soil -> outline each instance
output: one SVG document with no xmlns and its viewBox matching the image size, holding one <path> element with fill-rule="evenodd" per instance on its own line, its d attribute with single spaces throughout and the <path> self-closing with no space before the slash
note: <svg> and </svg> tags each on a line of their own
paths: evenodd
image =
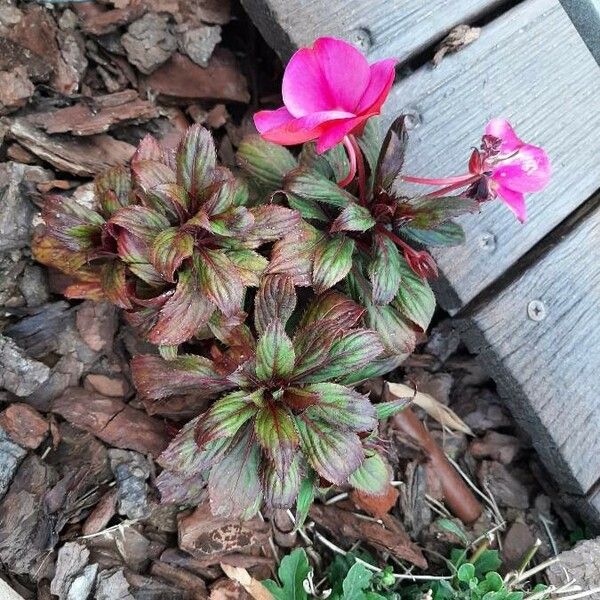
<svg viewBox="0 0 600 600">
<path fill-rule="evenodd" d="M 310 554 L 316 564 L 336 546 L 346 549 L 359 544 L 400 571 L 415 566 L 414 573 L 441 573 L 450 548 L 495 531 L 490 543 L 501 550 L 505 569 L 517 568 L 526 550 L 540 538 L 539 562 L 571 546 L 569 538 L 579 525 L 562 506 L 525 433 L 516 427 L 484 369 L 465 349 L 451 321 L 439 314 L 428 339 L 388 381 L 405 383 L 454 411 L 449 428 L 414 406 L 431 436 L 479 491 L 483 513 L 467 526 L 447 510 L 445 484 L 429 450 L 410 435 L 400 419 L 391 419 L 382 430 L 395 478 L 388 495 L 379 501 L 338 490 L 314 506 L 303 534 L 294 533 L 288 513 L 279 510 L 244 523 L 213 518 L 205 504 L 193 510 L 161 504 L 154 482 L 158 469 L 155 460 L 182 423 L 204 408 L 181 398 L 146 406 L 136 395 L 128 368 L 128 359 L 146 346 L 106 303 L 67 302 L 59 295 L 65 280 L 32 261 L 29 246 L 45 193 L 67 193 L 89 200 L 92 177 L 111 163 L 128 161 L 137 142 L 149 131 L 162 140 L 176 135 L 196 121 L 214 132 L 222 162 L 233 167 L 235 147 L 252 126 L 251 116 L 259 107 L 277 105 L 282 67 L 237 3 L 220 0 L 114 0 L 110 3 L 37 4 L 30 2 L 0 4 L 0 432 L 0 574 L 19 598 L 29 599 L 164 600 L 250 598 L 246 591 L 225 573 L 221 565 L 246 569 L 257 579 L 272 577 L 281 556 L 296 546 L 313 543 Z M 382 394 L 382 380 L 368 387 L 375 396 Z"/>
</svg>

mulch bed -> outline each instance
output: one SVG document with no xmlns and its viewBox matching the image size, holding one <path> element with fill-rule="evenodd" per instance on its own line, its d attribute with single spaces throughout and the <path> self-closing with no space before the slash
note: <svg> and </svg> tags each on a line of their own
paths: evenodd
<svg viewBox="0 0 600 600">
<path fill-rule="evenodd" d="M 4 579 L 24 598 L 172 600 L 246 598 L 248 593 L 223 574 L 220 564 L 246 568 L 257 579 L 272 577 L 279 558 L 291 548 L 314 541 L 311 556 L 317 560 L 334 545 L 346 549 L 358 542 L 384 560 L 390 556 L 398 570 L 433 573 L 444 569 L 439 557 L 464 540 L 447 525 L 452 518 L 443 505 L 439 477 L 426 455 L 392 418 L 383 431 L 397 484 L 381 506 L 356 494 L 338 496 L 313 508 L 304 535 L 295 534 L 288 514 L 281 510 L 241 524 L 212 517 L 206 504 L 191 511 L 161 504 L 154 482 L 158 467 L 155 460 L 182 423 L 205 408 L 189 396 L 146 404 L 134 394 L 128 363 L 131 356 L 149 349 L 120 318 L 117 309 L 105 303 L 67 302 L 60 295 L 65 278 L 33 262 L 29 248 L 45 193 L 69 193 L 88 203 L 92 198 L 91 178 L 111 164 L 128 162 L 138 141 L 149 131 L 162 140 L 176 137 L 194 121 L 213 130 L 222 161 L 233 167 L 235 149 L 244 134 L 252 130 L 251 116 L 258 107 L 276 101 L 281 68 L 239 6 L 222 0 L 115 0 L 109 3 L 76 3 L 49 7 L 27 2 L 0 6 L 0 341 L 0 560 Z M 439 319 L 428 340 L 390 380 L 407 382 L 453 410 L 473 433 L 451 431 L 429 416 L 426 424 L 439 444 L 484 495 L 484 516 L 468 527 L 452 520 L 470 541 L 494 529 L 508 570 L 517 566 L 525 550 L 541 539 L 540 561 L 569 546 L 566 536 L 578 525 L 559 505 L 554 489 L 523 432 L 519 431 L 494 390 L 493 382 L 463 347 L 451 321 Z M 373 394 L 381 393 L 381 382 L 372 382 Z"/>
</svg>

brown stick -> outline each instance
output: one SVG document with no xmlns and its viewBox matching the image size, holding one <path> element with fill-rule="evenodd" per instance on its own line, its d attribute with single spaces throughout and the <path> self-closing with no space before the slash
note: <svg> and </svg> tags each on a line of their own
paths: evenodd
<svg viewBox="0 0 600 600">
<path fill-rule="evenodd" d="M 428 456 L 430 462 L 440 480 L 445 499 L 452 513 L 466 524 L 472 523 L 481 515 L 482 507 L 462 478 L 447 459 L 444 453 L 432 437 L 421 421 L 417 417 L 410 407 L 408 407 L 393 417 L 395 423 L 404 433 L 421 446 Z M 383 395 L 385 400 L 393 399 L 393 396 L 385 385 Z"/>
</svg>

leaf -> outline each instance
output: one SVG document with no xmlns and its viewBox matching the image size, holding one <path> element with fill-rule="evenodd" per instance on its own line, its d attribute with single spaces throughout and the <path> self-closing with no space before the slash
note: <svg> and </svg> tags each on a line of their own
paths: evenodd
<svg viewBox="0 0 600 600">
<path fill-rule="evenodd" d="M 260 413 L 257 404 L 262 398 L 262 391 L 251 393 L 240 389 L 220 398 L 203 414 L 196 427 L 195 438 L 198 448 L 203 449 L 209 443 L 220 438 L 232 438 L 248 420 Z"/>
<path fill-rule="evenodd" d="M 254 224 L 252 228 L 244 237 L 244 243 L 249 247 L 256 247 L 261 244 L 278 240 L 296 230 L 301 221 L 300 215 L 297 211 L 275 205 L 264 205 L 249 209 L 254 218 Z"/>
<path fill-rule="evenodd" d="M 459 581 L 466 583 L 470 582 L 475 576 L 475 568 L 473 564 L 469 563 L 463 563 L 459 568 L 457 572 L 457 577 Z"/>
<path fill-rule="evenodd" d="M 278 190 L 282 188 L 285 175 L 296 166 L 296 161 L 291 153 L 284 147 L 267 141 L 258 135 L 249 135 L 242 140 L 237 153 L 237 161 L 243 170 L 269 190 Z"/>
<path fill-rule="evenodd" d="M 470 542 L 469 538 L 465 530 L 456 520 L 445 518 L 440 518 L 435 521 L 434 524 L 441 529 L 443 529 L 457 537 L 464 544 L 465 548 L 469 546 Z"/>
<path fill-rule="evenodd" d="M 346 482 L 349 475 L 359 467 L 364 458 L 364 451 L 359 438 L 356 433 L 341 430 L 337 427 L 321 421 L 319 422 L 298 416 L 295 421 L 300 437 L 302 450 L 309 463 L 321 477 L 334 484 L 341 485 Z"/>
<path fill-rule="evenodd" d="M 136 237 L 141 239 L 150 244 L 156 235 L 170 226 L 169 221 L 161 214 L 149 208 L 141 206 L 130 206 L 117 210 L 108 221 L 108 225 L 116 236 L 115 226 L 121 227 Z"/>
<path fill-rule="evenodd" d="M 268 381 L 274 378 L 286 378 L 291 375 L 294 365 L 295 355 L 293 346 L 291 341 L 285 332 L 283 325 L 278 321 L 273 321 L 267 327 L 258 341 L 256 352 L 256 376 L 261 381 Z"/>
<path fill-rule="evenodd" d="M 173 282 L 175 272 L 180 266 L 184 260 L 192 255 L 194 247 L 194 240 L 192 235 L 176 227 L 171 227 L 164 230 L 156 236 L 150 250 L 149 258 L 151 263 L 160 274 L 168 281 Z"/>
<path fill-rule="evenodd" d="M 118 166 L 109 169 L 96 177 L 94 181 L 94 185 L 95 195 L 98 201 L 104 216 L 108 217 L 119 208 L 129 205 L 132 201 L 131 192 L 131 180 L 128 172 L 123 166 Z"/>
<path fill-rule="evenodd" d="M 185 189 L 180 185 L 173 183 L 165 183 L 156 186 L 146 194 L 145 202 L 149 207 L 158 212 L 169 217 L 173 222 L 182 223 L 186 220 L 190 206 L 190 199 Z"/>
<path fill-rule="evenodd" d="M 463 228 L 459 225 L 451 221 L 447 221 L 432 229 L 423 230 L 409 227 L 402 227 L 397 231 L 410 242 L 415 242 L 427 246 L 450 246 L 459 245 L 465 242 L 465 236 Z"/>
<path fill-rule="evenodd" d="M 367 309 L 366 324 L 377 332 L 386 350 L 392 353 L 405 356 L 412 353 L 416 344 L 416 336 L 414 331 L 410 325 L 394 307 L 390 305 L 386 306 L 377 306 L 371 303 L 367 303 Z"/>
<path fill-rule="evenodd" d="M 352 256 L 354 251 L 355 243 L 352 239 L 340 234 L 333 237 L 324 239 L 315 247 L 315 253 L 313 271 L 313 286 L 317 294 L 323 293 L 345 277 L 352 267 Z"/>
<path fill-rule="evenodd" d="M 399 205 L 400 210 L 404 208 L 406 215 L 410 217 L 409 226 L 414 229 L 429 229 L 437 227 L 444 222 L 464 214 L 478 212 L 479 210 L 479 204 L 476 200 L 460 196 L 450 196 L 446 197 L 437 197 L 433 198 L 425 197 L 411 199 L 409 203 Z M 404 211 L 402 210 L 397 212 L 397 216 L 401 218 Z"/>
<path fill-rule="evenodd" d="M 296 358 L 292 379 L 297 381 L 301 381 L 306 377 L 311 374 L 325 363 L 330 360 L 330 350 L 336 338 L 342 331 L 339 324 L 333 319 L 322 319 L 299 329 L 294 337 L 293 342 Z"/>
<path fill-rule="evenodd" d="M 269 265 L 265 273 L 275 273 L 292 275 L 295 286 L 311 286 L 315 248 L 324 237 L 323 234 L 305 221 L 301 221 L 298 227 L 293 231 L 274 244 Z"/>
<path fill-rule="evenodd" d="M 388 490 L 390 483 L 390 470 L 388 465 L 378 453 L 374 453 L 365 459 L 359 468 L 350 475 L 348 482 L 352 487 L 365 493 L 377 496 L 384 495 Z"/>
<path fill-rule="evenodd" d="M 203 294 L 227 316 L 233 315 L 240 311 L 244 292 L 244 286 L 235 266 L 223 250 L 212 250 L 203 247 L 195 254 L 193 263 L 197 273 L 201 294 Z"/>
<path fill-rule="evenodd" d="M 411 397 L 413 403 L 420 407 L 445 428 L 451 431 L 464 433 L 468 435 L 474 436 L 473 432 L 469 427 L 453 410 L 426 393 L 416 391 L 408 385 L 388 382 L 388 390 L 395 396 L 402 397 Z"/>
<path fill-rule="evenodd" d="M 367 569 L 364 565 L 358 562 L 356 562 L 350 569 L 343 583 L 344 600 L 367 600 L 364 592 L 370 585 L 373 577 L 373 573 Z"/>
<path fill-rule="evenodd" d="M 475 562 L 475 576 L 481 579 L 485 576 L 486 573 L 493 571 L 498 571 L 502 564 L 499 554 L 497 550 L 489 550 L 489 549 L 482 552 Z"/>
<path fill-rule="evenodd" d="M 180 144 L 176 154 L 177 174 L 177 183 L 192 195 L 197 195 L 211 184 L 216 163 L 216 153 L 213 140 L 209 131 L 200 125 L 196 124 L 188 129 Z"/>
<path fill-rule="evenodd" d="M 297 454 L 287 469 L 281 474 L 271 460 L 267 460 L 263 465 L 261 478 L 265 502 L 270 508 L 287 509 L 293 506 L 299 491 L 301 481 L 300 470 L 300 458 Z"/>
<path fill-rule="evenodd" d="M 132 165 L 143 160 L 162 161 L 163 157 L 163 152 L 156 138 L 150 134 L 146 134 L 138 145 L 134 154 L 131 160 Z"/>
<path fill-rule="evenodd" d="M 207 497 L 206 486 L 207 482 L 203 474 L 193 473 L 187 475 L 167 470 L 163 470 L 156 479 L 156 486 L 160 494 L 161 503 L 182 505 L 195 506 L 206 501 Z"/>
<path fill-rule="evenodd" d="M 342 377 L 338 378 L 338 383 L 345 385 L 349 385 L 353 386 L 361 382 L 384 375 L 396 369 L 403 361 L 405 357 L 400 355 L 393 355 L 373 360 L 365 366 L 357 370 Z"/>
<path fill-rule="evenodd" d="M 389 418 L 402 411 L 412 403 L 412 397 L 396 397 L 395 399 L 388 401 L 375 404 L 375 408 L 378 420 L 384 420 Z"/>
<path fill-rule="evenodd" d="M 35 260 L 45 265 L 58 269 L 64 273 L 80 276 L 84 267 L 87 262 L 87 253 L 85 250 L 75 251 L 68 248 L 58 239 L 49 233 L 46 227 L 39 230 L 34 230 L 31 250 Z"/>
<path fill-rule="evenodd" d="M 318 401 L 307 408 L 303 413 L 306 418 L 317 421 L 324 421 L 339 428 L 357 432 L 370 431 L 376 427 L 375 410 L 368 397 L 342 385 L 327 382 L 308 385 L 303 388 L 305 393 L 316 394 Z"/>
<path fill-rule="evenodd" d="M 271 580 L 267 580 L 263 582 L 265 586 L 275 597 L 278 600 L 308 600 L 308 596 L 304 588 L 303 582 L 308 576 L 311 570 L 304 548 L 297 548 L 282 559 L 278 571 L 278 576 L 282 586 Z"/>
<path fill-rule="evenodd" d="M 297 195 L 290 192 L 286 193 L 287 202 L 292 209 L 297 210 L 304 219 L 314 219 L 325 223 L 329 221 L 329 219 L 326 214 L 317 202 Z"/>
<path fill-rule="evenodd" d="M 175 395 L 195 394 L 200 398 L 206 398 L 233 387 L 221 373 L 217 372 L 213 361 L 198 355 L 179 355 L 175 360 L 167 361 L 157 356 L 149 355 L 139 355 L 133 357 L 131 362 L 132 376 L 138 393 L 143 397 L 153 399 L 160 399 Z"/>
<path fill-rule="evenodd" d="M 363 232 L 368 230 L 375 226 L 376 222 L 368 209 L 355 203 L 352 203 L 347 206 L 344 209 L 331 225 L 330 232 L 333 233 L 340 231 L 354 231 Z"/>
<path fill-rule="evenodd" d="M 387 132 L 382 145 L 377 162 L 375 180 L 375 188 L 390 191 L 395 181 L 401 172 L 403 167 L 408 139 L 408 133 L 406 127 L 406 115 L 400 115 L 392 124 Z"/>
<path fill-rule="evenodd" d="M 223 237 L 236 238 L 245 238 L 247 232 L 250 232 L 254 225 L 254 216 L 247 208 L 242 206 L 238 207 L 234 206 L 226 211 L 206 220 L 205 228 L 215 235 Z"/>
<path fill-rule="evenodd" d="M 344 208 L 349 204 L 357 202 L 357 198 L 333 182 L 329 180 L 317 171 L 312 170 L 302 167 L 290 171 L 286 177 L 284 183 L 284 190 L 305 198 Z"/>
<path fill-rule="evenodd" d="M 299 443 L 298 435 L 295 429 L 291 414 L 284 407 L 273 401 L 266 401 L 258 411 L 255 418 L 254 427 L 257 440 L 273 463 L 279 477 L 283 478 L 290 466 L 294 457 L 294 453 Z"/>
<path fill-rule="evenodd" d="M 256 330 L 259 335 L 263 333 L 269 324 L 278 319 L 284 327 L 294 310 L 296 305 L 297 300 L 292 278 L 288 275 L 273 274 L 275 275 L 267 275 L 262 278 L 258 292 L 255 298 L 254 315 L 254 321 Z"/>
<path fill-rule="evenodd" d="M 212 468 L 209 477 L 208 486 L 211 512 L 216 517 L 238 518 L 245 520 L 252 518 L 258 511 L 262 503 L 262 492 L 259 474 L 260 452 L 258 446 L 250 441 L 250 427 L 248 427 L 247 432 L 241 436 L 221 461 L 216 463 Z"/>
<path fill-rule="evenodd" d="M 300 327 L 304 327 L 310 324 L 323 320 L 331 320 L 337 322 L 341 330 L 349 329 L 355 325 L 366 310 L 347 296 L 337 291 L 331 290 L 317 297 L 312 301 L 305 313 L 300 323 Z"/>
<path fill-rule="evenodd" d="M 316 149 L 316 143 L 312 142 L 308 142 L 303 145 L 299 158 L 300 166 L 307 167 L 311 170 L 317 171 L 327 178 L 334 181 L 339 181 L 346 177 L 350 168 L 347 154 L 343 144 L 338 144 L 326 152 L 321 154 L 317 154 Z"/>
<path fill-rule="evenodd" d="M 144 195 L 148 194 L 152 190 L 161 184 L 176 183 L 176 174 L 170 167 L 163 163 L 155 160 L 139 160 L 132 163 L 131 167 L 134 183 L 140 188 Z M 146 201 L 146 197 L 142 197 L 142 202 Z"/>
<path fill-rule="evenodd" d="M 101 275 L 101 287 L 107 299 L 115 305 L 125 309 L 132 309 L 132 304 L 128 292 L 126 278 L 126 265 L 116 260 L 112 260 L 102 266 Z"/>
<path fill-rule="evenodd" d="M 296 508 L 294 532 L 302 528 L 305 522 L 315 498 L 315 487 L 317 475 L 312 469 L 308 469 L 309 473 L 302 479 L 296 501 Z"/>
<path fill-rule="evenodd" d="M 436 306 L 436 301 L 434 293 L 426 280 L 418 276 L 409 266 L 404 259 L 399 257 L 399 267 L 401 274 L 401 280 L 397 294 L 393 304 L 404 317 L 410 320 L 418 326 L 422 331 L 426 331 L 434 314 Z"/>
<path fill-rule="evenodd" d="M 124 229 L 121 228 L 116 232 L 117 236 L 117 253 L 123 262 L 127 264 L 129 271 L 153 287 L 159 288 L 165 285 L 166 281 L 148 260 L 149 252 L 148 244 L 142 239 L 135 236 Z"/>
<path fill-rule="evenodd" d="M 186 341 L 190 338 L 202 327 L 207 324 L 215 308 L 213 304 L 204 296 L 200 293 L 200 289 L 196 275 L 190 268 L 179 272 L 177 285 L 173 294 L 165 303 L 159 311 L 156 323 L 146 338 L 152 343 L 159 345 L 177 345 Z"/>
<path fill-rule="evenodd" d="M 369 166 L 371 173 L 371 179 L 375 172 L 377 161 L 381 146 L 381 140 L 380 119 L 376 117 L 369 119 L 366 123 L 361 135 L 357 137 L 358 144 Z"/>
<path fill-rule="evenodd" d="M 397 294 L 403 274 L 401 268 L 404 261 L 401 257 L 398 249 L 395 243 L 384 235 L 376 234 L 373 239 L 373 257 L 369 264 L 368 271 L 373 288 L 372 296 L 374 304 L 383 305 L 389 304 Z"/>
<path fill-rule="evenodd" d="M 220 563 L 220 566 L 228 578 L 239 583 L 254 600 L 274 600 L 273 596 L 261 582 L 253 578 L 246 569 L 229 565 L 225 563 Z"/>
<path fill-rule="evenodd" d="M 252 250 L 243 250 L 238 250 L 226 251 L 226 255 L 235 266 L 244 286 L 259 286 L 262 275 L 268 265 L 268 260 L 263 256 Z"/>
<path fill-rule="evenodd" d="M 302 380 L 306 382 L 319 382 L 332 380 L 353 372 L 368 364 L 380 355 L 384 349 L 379 336 L 376 332 L 364 329 L 356 329 L 344 335 L 333 343 L 329 352 L 329 360 L 324 363 L 322 367 L 314 371 Z"/>
</svg>

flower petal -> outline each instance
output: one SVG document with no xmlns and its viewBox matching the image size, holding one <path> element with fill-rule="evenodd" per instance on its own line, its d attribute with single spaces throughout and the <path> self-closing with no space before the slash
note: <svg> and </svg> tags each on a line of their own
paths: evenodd
<svg viewBox="0 0 600 600">
<path fill-rule="evenodd" d="M 547 185 L 551 172 L 549 157 L 542 148 L 528 144 L 521 146 L 515 155 L 505 160 L 501 161 L 493 171 L 492 178 L 500 185 L 521 193 L 539 191 Z"/>
<path fill-rule="evenodd" d="M 265 110 L 255 113 L 254 117 L 254 123 L 259 133 L 262 133 L 281 126 L 294 119 L 285 106 L 280 108 L 275 110 Z"/>
<path fill-rule="evenodd" d="M 379 112 L 388 95 L 395 78 L 395 71 L 396 59 L 386 59 L 375 63 L 370 66 L 370 81 L 356 109 L 356 114 L 360 114 L 366 111 L 372 112 L 374 111 Z"/>
<path fill-rule="evenodd" d="M 500 150 L 501 153 L 510 153 L 515 151 L 524 144 L 518 137 L 510 123 L 505 118 L 494 118 L 487 123 L 484 134 L 493 136 L 502 140 L 502 144 Z"/>
<path fill-rule="evenodd" d="M 521 223 L 525 222 L 527 217 L 525 200 L 523 194 L 500 185 L 496 189 L 497 194 L 501 197 L 504 202 L 513 212 Z"/>
<path fill-rule="evenodd" d="M 362 53 L 352 45 L 344 41 L 330 37 L 323 37 L 316 40 L 313 47 L 325 80 L 329 87 L 330 97 L 333 103 L 329 109 L 340 109 L 350 112 L 354 112 L 369 83 L 371 75 L 368 63 Z"/>
<path fill-rule="evenodd" d="M 341 111 L 323 111 L 285 121 L 283 119 L 280 125 L 270 129 L 261 132 L 262 137 L 267 140 L 276 143 L 284 145 L 292 145 L 306 142 L 318 138 L 324 130 L 325 124 L 329 121 L 337 121 L 341 119 L 347 119 L 355 115 Z"/>
<path fill-rule="evenodd" d="M 368 113 L 358 116 L 329 122 L 324 125 L 318 140 L 316 151 L 320 154 L 330 149 L 342 141 L 345 136 L 363 125 L 373 114 Z"/>
</svg>

